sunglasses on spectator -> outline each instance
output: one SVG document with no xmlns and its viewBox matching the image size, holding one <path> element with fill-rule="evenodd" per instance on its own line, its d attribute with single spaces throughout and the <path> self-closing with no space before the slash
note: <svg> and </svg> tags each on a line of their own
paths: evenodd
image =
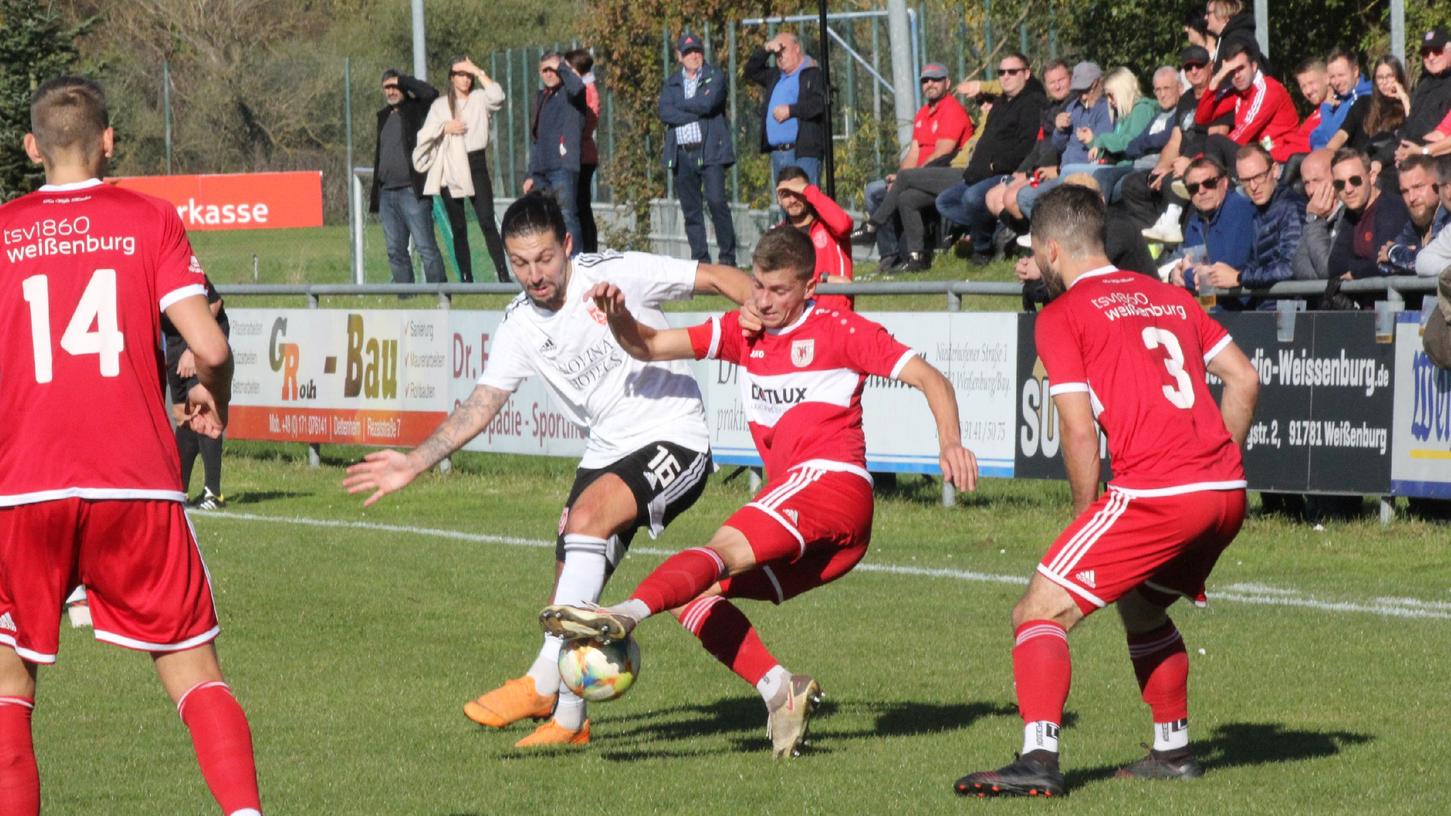
<svg viewBox="0 0 1451 816">
<path fill-rule="evenodd" d="M 1190 182 L 1185 184 L 1185 188 L 1191 197 L 1198 194 L 1202 188 L 1206 190 L 1216 187 L 1223 178 L 1220 174 L 1205 179 L 1200 182 Z"/>
<path fill-rule="evenodd" d="M 1010 76 L 1027 72 L 1028 68 L 1024 67 L 1014 68 L 1007 68 L 1001 67 L 998 69 L 1000 74 Z"/>
<path fill-rule="evenodd" d="M 1184 71 L 1197 70 L 1201 70 L 1205 67 L 1207 63 L 1201 62 L 1186 62 L 1181 67 Z"/>
<path fill-rule="evenodd" d="M 925 77 L 920 80 L 921 83 L 940 82 L 946 82 L 949 80 L 946 78 L 941 78 Z"/>
<path fill-rule="evenodd" d="M 1332 183 L 1333 188 L 1338 192 L 1345 190 L 1347 186 L 1352 187 L 1360 187 L 1364 182 L 1364 178 L 1359 175 L 1353 175 L 1345 179 L 1335 179 Z"/>
<path fill-rule="evenodd" d="M 540 73 L 543 74 L 549 73 L 550 74 L 556 74 L 558 73 L 557 69 L 550 67 L 545 67 L 540 69 Z"/>
</svg>

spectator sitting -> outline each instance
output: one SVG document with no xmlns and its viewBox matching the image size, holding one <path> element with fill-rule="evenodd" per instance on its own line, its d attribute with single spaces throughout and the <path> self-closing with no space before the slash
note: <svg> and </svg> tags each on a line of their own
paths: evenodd
<svg viewBox="0 0 1451 816">
<path fill-rule="evenodd" d="M 970 230 L 973 246 L 972 263 L 985 264 L 992 259 L 993 228 L 996 220 L 986 207 L 986 194 L 1017 168 L 1033 147 L 1038 120 L 1047 100 L 1041 83 L 1032 76 L 1027 56 L 1014 52 L 1001 57 L 998 69 L 1003 94 L 995 98 L 960 183 L 942 192 L 936 200 L 937 210 L 951 221 Z"/>
<path fill-rule="evenodd" d="M 1313 57 L 1303 61 L 1295 68 L 1294 75 L 1301 94 L 1311 108 L 1311 114 L 1300 124 L 1300 130 L 1313 150 L 1322 145 L 1315 144 L 1317 130 L 1321 129 L 1327 99 L 1332 95 L 1324 60 Z M 1345 106 L 1343 110 L 1348 112 L 1350 106 Z"/>
<path fill-rule="evenodd" d="M 1123 152 L 1125 158 L 1132 160 L 1134 169 L 1151 169 L 1157 164 L 1161 153 L 1172 137 L 1183 92 L 1178 70 L 1171 66 L 1162 66 L 1155 70 L 1152 81 L 1152 89 L 1158 106 L 1153 117 L 1146 128 L 1128 143 Z M 1113 194 L 1115 200 L 1119 197 Z"/>
<path fill-rule="evenodd" d="M 1237 157 L 1237 175 L 1244 191 L 1254 208 L 1252 224 L 1253 236 L 1249 257 L 1243 265 L 1236 266 L 1220 261 L 1211 262 L 1199 277 L 1217 288 L 1247 287 L 1254 288 L 1267 287 L 1292 277 L 1292 261 L 1300 242 L 1307 201 L 1291 185 L 1279 183 L 1282 168 L 1261 145 L 1252 143 L 1240 148 Z M 1252 299 L 1240 305 L 1253 306 L 1256 302 Z M 1269 307 L 1274 301 L 1265 301 L 1261 306 Z"/>
<path fill-rule="evenodd" d="M 1438 204 L 1437 161 L 1429 156 L 1415 155 L 1400 163 L 1398 177 L 1399 191 L 1409 214 L 1409 221 L 1394 240 L 1381 248 L 1379 259 L 1386 274 L 1415 274 L 1417 257 L 1423 247 L 1428 247 L 1437 231 Z"/>
<path fill-rule="evenodd" d="M 787 216 L 785 222 L 811 237 L 816 255 L 816 278 L 818 283 L 850 283 L 853 277 L 853 264 L 850 241 L 853 219 L 838 204 L 810 181 L 802 168 L 788 164 L 779 171 L 776 189 L 778 204 Z M 818 306 L 837 309 L 853 309 L 852 299 L 842 295 L 818 295 Z"/>
<path fill-rule="evenodd" d="M 1422 277 L 1433 278 L 1439 276 L 1446 280 L 1444 271 L 1451 268 L 1451 157 L 1443 156 L 1437 158 L 1436 167 L 1439 189 L 1440 205 L 1433 220 L 1432 239 L 1422 247 L 1416 258 L 1416 274 Z M 1443 306 L 1451 316 L 1451 307 Z"/>
<path fill-rule="evenodd" d="M 1148 171 L 1129 174 L 1119 185 L 1120 204 L 1128 214 L 1142 225 L 1146 239 L 1167 244 L 1182 243 L 1181 217 L 1188 200 L 1174 192 L 1171 180 L 1182 177 L 1193 157 L 1200 152 L 1203 141 L 1208 135 L 1207 127 L 1197 125 L 1197 101 L 1204 93 L 1211 75 L 1208 51 L 1199 46 L 1190 46 L 1182 51 L 1180 57 L 1181 72 L 1191 84 L 1189 90 L 1181 95 L 1175 111 L 1175 121 L 1167 141 L 1160 151 L 1155 165 Z"/>
<path fill-rule="evenodd" d="M 905 206 L 901 199 L 903 189 L 896 188 L 897 174 L 866 185 L 865 198 L 870 217 L 851 235 L 854 242 L 867 243 L 876 240 L 882 270 L 889 270 L 896 266 L 899 255 L 899 234 L 906 239 L 905 252 L 900 253 L 902 271 L 922 271 L 930 266 L 925 244 L 922 209 L 933 207 L 937 194 L 960 179 L 961 174 L 950 167 L 951 161 L 973 133 L 973 124 L 961 104 L 951 92 L 950 80 L 945 66 L 931 62 L 919 74 L 925 103 L 914 118 L 913 140 L 901 162 L 899 170 L 929 167 L 944 171 L 934 175 L 938 184 L 919 190 Z"/>
<path fill-rule="evenodd" d="M 1335 154 L 1332 166 L 1333 185 L 1345 208 L 1344 221 L 1336 235 L 1330 251 L 1328 271 L 1331 278 L 1348 280 L 1386 275 L 1378 260 L 1381 247 L 1394 240 L 1411 220 L 1403 199 L 1398 195 L 1386 195 L 1379 189 L 1369 158 L 1364 154 L 1349 148 L 1343 148 Z"/>
<path fill-rule="evenodd" d="M 1127 68 L 1119 67 L 1111 71 L 1104 80 L 1105 95 L 1113 112 L 1114 126 L 1112 132 L 1098 134 L 1090 144 L 1089 159 L 1105 166 L 1092 171 L 1110 204 L 1117 200 L 1112 194 L 1120 180 L 1134 169 L 1133 156 L 1128 155 L 1130 145 L 1148 130 L 1155 121 L 1159 122 L 1161 131 L 1170 118 L 1178 98 L 1177 84 L 1172 77 L 1164 77 L 1166 97 L 1172 90 L 1172 97 L 1167 104 L 1143 96 L 1137 77 Z"/>
<path fill-rule="evenodd" d="M 1451 34 L 1444 26 L 1427 32 L 1422 39 L 1420 48 L 1423 70 L 1410 99 L 1410 112 L 1401 132 L 1402 142 L 1394 157 L 1398 163 L 1416 152 L 1429 153 L 1425 138 L 1451 113 Z"/>
<path fill-rule="evenodd" d="M 1059 177 L 1079 172 L 1091 173 L 1098 168 L 1090 153 L 1094 139 L 1101 134 L 1112 132 L 1113 112 L 1105 93 L 1102 71 L 1094 62 L 1081 62 L 1074 66 L 1070 87 L 1070 101 L 1065 111 L 1057 117 L 1052 138 L 1054 146 L 1061 151 Z M 1061 184 L 1061 178 L 1020 185 L 1014 190 L 1012 185 L 1002 194 L 1003 212 L 1018 221 L 1030 221 L 1033 204 L 1038 197 Z"/>
<path fill-rule="evenodd" d="M 1207 126 L 1229 112 L 1234 114 L 1234 126 L 1227 135 L 1210 134 L 1204 149 L 1224 166 L 1237 154 L 1238 146 L 1257 141 L 1267 148 L 1276 161 L 1285 163 L 1294 155 L 1308 153 L 1308 146 L 1299 130 L 1299 120 L 1290 96 L 1282 84 L 1262 71 L 1261 59 L 1255 46 L 1237 39 L 1221 43 L 1222 67 L 1209 82 L 1208 91 L 1199 100 L 1196 117 L 1199 124 Z"/>
<path fill-rule="evenodd" d="M 1358 59 L 1353 53 L 1340 49 L 1336 49 L 1331 52 L 1324 65 L 1326 79 L 1329 85 L 1329 92 L 1318 108 L 1319 117 L 1318 124 L 1310 135 L 1310 148 L 1317 149 L 1328 146 L 1333 150 L 1340 147 L 1341 143 L 1332 141 L 1359 99 L 1372 93 L 1373 85 L 1361 72 Z"/>
<path fill-rule="evenodd" d="M 1247 197 L 1230 191 L 1229 174 L 1226 168 L 1215 159 L 1205 156 L 1192 161 L 1183 178 L 1191 210 L 1185 229 L 1185 239 L 1170 270 L 1169 277 L 1171 282 L 1197 292 L 1196 275 L 1203 275 L 1209 266 L 1216 263 L 1223 263 L 1235 269 L 1242 269 L 1250 262 L 1253 248 L 1253 222 L 1256 209 Z"/>
<path fill-rule="evenodd" d="M 1135 272 L 1157 278 L 1158 274 L 1155 262 L 1137 225 L 1124 214 L 1111 207 L 1107 211 L 1105 222 L 1105 254 L 1116 268 Z M 1024 307 L 1031 310 L 1034 304 L 1047 303 L 1051 298 L 1034 258 L 1031 254 L 1018 259 L 1014 272 L 1024 285 Z M 1086 187 L 1102 195 L 1102 189 L 1095 177 L 1087 173 L 1076 173 L 1063 179 L 1062 184 Z M 1030 235 L 1018 237 L 1019 246 L 1030 245 Z"/>
<path fill-rule="evenodd" d="M 791 32 L 779 32 L 748 58 L 743 70 L 745 79 L 764 88 L 760 151 L 770 156 L 773 185 L 779 177 L 780 168 L 793 165 L 801 167 L 814 185 L 818 180 L 827 137 L 825 125 L 826 91 L 819 66 L 803 51 L 799 38 Z M 774 67 L 767 64 L 772 55 L 776 58 Z"/>
<path fill-rule="evenodd" d="M 1373 73 L 1374 79 L 1372 93 L 1362 96 L 1354 103 L 1328 147 L 1338 150 L 1342 146 L 1367 154 L 1378 169 L 1390 168 L 1396 161 L 1397 137 L 1406 120 L 1410 103 L 1406 89 L 1406 75 L 1401 62 L 1393 56 L 1387 55 L 1377 59 Z"/>
<path fill-rule="evenodd" d="M 1446 116 L 1438 126 L 1425 137 L 1426 144 L 1420 152 L 1424 155 L 1438 157 L 1451 154 L 1451 111 Z"/>
<path fill-rule="evenodd" d="M 1328 260 L 1335 233 L 1345 210 L 1334 190 L 1331 177 L 1331 171 L 1334 152 L 1325 147 L 1307 154 L 1300 167 L 1300 176 L 1307 200 L 1302 235 L 1292 263 L 1294 280 L 1325 280 L 1328 276 Z"/>
</svg>

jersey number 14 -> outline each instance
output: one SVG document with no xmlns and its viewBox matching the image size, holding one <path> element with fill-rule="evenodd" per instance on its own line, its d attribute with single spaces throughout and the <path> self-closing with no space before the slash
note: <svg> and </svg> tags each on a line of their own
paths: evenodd
<svg viewBox="0 0 1451 816">
<path fill-rule="evenodd" d="M 61 349 L 73 356 L 92 354 L 98 355 L 100 376 L 105 377 L 118 377 L 120 372 L 120 356 L 125 347 L 124 336 L 118 328 L 116 271 L 112 269 L 97 269 L 93 274 L 68 322 L 60 342 Z M 29 303 L 36 383 L 50 383 L 53 378 L 53 356 L 49 301 L 49 281 L 46 275 L 34 275 L 22 281 L 23 298 Z"/>
</svg>

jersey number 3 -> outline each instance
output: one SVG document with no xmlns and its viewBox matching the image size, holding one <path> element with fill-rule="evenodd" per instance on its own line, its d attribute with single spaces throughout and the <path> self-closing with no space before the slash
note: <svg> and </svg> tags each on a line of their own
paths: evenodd
<svg viewBox="0 0 1451 816">
<path fill-rule="evenodd" d="M 120 372 L 120 355 L 124 348 L 124 336 L 118 328 L 116 271 L 112 269 L 98 269 L 92 275 L 61 337 L 60 347 L 71 356 L 98 354 L 100 376 L 105 377 L 118 377 Z M 51 337 L 48 278 L 44 275 L 35 275 L 22 280 L 23 297 L 29 305 L 36 381 L 43 384 L 53 380 L 53 353 Z"/>
<path fill-rule="evenodd" d="M 1163 362 L 1166 368 L 1175 381 L 1175 385 L 1164 385 L 1162 389 L 1165 396 L 1175 407 L 1187 410 L 1192 408 L 1195 402 L 1192 380 L 1183 367 L 1184 359 L 1182 348 L 1176 336 L 1167 330 L 1151 326 L 1143 328 L 1142 339 L 1147 348 L 1151 350 L 1162 347 L 1167 355 Z"/>
</svg>

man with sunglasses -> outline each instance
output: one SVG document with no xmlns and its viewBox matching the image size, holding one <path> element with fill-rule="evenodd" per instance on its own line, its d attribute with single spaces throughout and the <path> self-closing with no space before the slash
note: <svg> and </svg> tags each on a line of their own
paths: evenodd
<svg viewBox="0 0 1451 816">
<path fill-rule="evenodd" d="M 865 196 L 870 217 L 851 236 L 853 242 L 866 244 L 876 240 L 882 271 L 905 272 L 924 271 L 931 266 L 926 249 L 922 209 L 933 209 L 937 195 L 960 179 L 960 173 L 949 164 L 974 133 L 972 121 L 961 104 L 951 93 L 951 82 L 946 67 L 935 62 L 923 66 L 920 78 L 924 103 L 914 118 L 913 139 L 896 173 L 867 185 Z M 899 233 L 905 240 L 905 253 L 899 245 Z"/>
<path fill-rule="evenodd" d="M 1230 189 L 1228 170 L 1214 158 L 1205 156 L 1194 160 L 1185 172 L 1184 183 L 1192 210 L 1184 231 L 1184 242 L 1178 254 L 1178 262 L 1171 272 L 1170 282 L 1198 292 L 1199 281 L 1215 263 L 1223 263 L 1235 269 L 1242 269 L 1249 263 L 1253 244 L 1253 223 L 1255 208 L 1248 198 Z"/>
<path fill-rule="evenodd" d="M 538 64 L 542 86 L 532 107 L 533 117 L 530 127 L 531 143 L 527 177 L 521 187 L 525 194 L 535 189 L 548 190 L 557 200 L 564 217 L 568 234 L 572 237 L 572 255 L 580 253 L 585 243 L 578 208 L 577 190 L 581 169 L 582 141 L 588 109 L 585 83 L 559 53 L 547 53 Z"/>
<path fill-rule="evenodd" d="M 1394 158 L 1398 164 L 1411 155 L 1430 155 L 1430 148 L 1426 138 L 1451 111 L 1451 30 L 1440 26 L 1425 33 L 1420 44 L 1423 71 L 1412 92 L 1410 111 L 1401 129 L 1402 141 Z"/>
<path fill-rule="evenodd" d="M 1253 205 L 1252 236 L 1249 259 L 1238 267 L 1219 261 L 1210 264 L 1198 278 L 1217 288 L 1250 287 L 1266 287 L 1292 277 L 1292 262 L 1300 241 L 1305 215 L 1306 200 L 1289 185 L 1279 185 L 1282 168 L 1262 145 L 1252 143 L 1241 148 L 1236 157 L 1236 171 L 1243 191 Z M 1254 299 L 1248 299 L 1236 305 L 1269 308 L 1273 301 L 1258 302 Z M 1220 304 L 1232 306 L 1235 302 L 1226 303 L 1222 298 Z"/>
<path fill-rule="evenodd" d="M 1390 242 L 1410 223 L 1410 214 L 1400 195 L 1384 195 L 1376 183 L 1376 174 L 1372 172 L 1370 159 L 1360 151 L 1342 148 L 1335 155 L 1332 166 L 1332 186 L 1345 209 L 1344 217 L 1331 248 L 1328 267 L 1329 277 L 1347 280 L 1387 275 L 1379 261 L 1380 249 Z"/>
<path fill-rule="evenodd" d="M 1201 46 L 1193 45 L 1184 49 L 1180 56 L 1181 73 L 1190 86 L 1179 98 L 1174 115 L 1174 126 L 1158 154 L 1158 160 L 1151 170 L 1130 174 L 1121 182 L 1119 194 L 1122 208 L 1143 227 L 1144 238 L 1167 244 L 1180 244 L 1183 239 L 1181 220 L 1186 200 L 1173 191 L 1171 180 L 1182 177 L 1193 157 L 1200 152 L 1208 130 L 1196 122 L 1197 107 L 1212 75 L 1209 52 Z"/>
</svg>

